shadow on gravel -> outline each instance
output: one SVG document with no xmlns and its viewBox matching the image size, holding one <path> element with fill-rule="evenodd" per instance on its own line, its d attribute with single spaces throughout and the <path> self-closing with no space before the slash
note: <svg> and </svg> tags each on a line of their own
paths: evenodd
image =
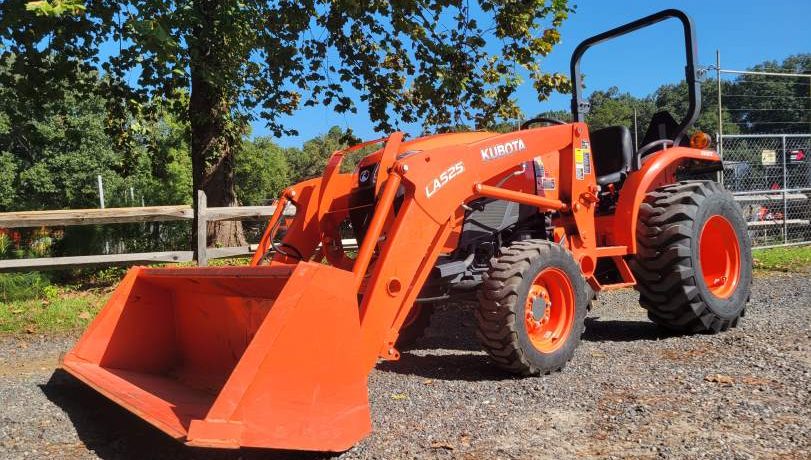
<svg viewBox="0 0 811 460">
<path fill-rule="evenodd" d="M 480 351 L 481 348 L 475 337 L 475 327 L 473 314 L 468 307 L 463 304 L 439 305 L 431 318 L 430 325 L 426 330 L 424 336 L 418 340 L 416 348 L 421 349 L 439 349 L 465 351 Z"/>
<path fill-rule="evenodd" d="M 474 329 L 469 312 L 461 308 L 444 308 L 434 315 L 425 337 L 419 339 L 413 350 L 418 352 L 404 351 L 399 361 L 378 363 L 377 369 L 384 372 L 412 375 L 439 380 L 486 381 L 512 379 L 516 377 L 499 369 L 482 350 L 475 337 Z M 585 321 L 585 331 L 582 336 L 582 340 L 592 342 L 630 342 L 642 340 L 658 340 L 673 337 L 677 335 L 649 321 L 621 320 L 602 320 L 598 317 L 588 317 Z"/>
<path fill-rule="evenodd" d="M 486 381 L 512 379 L 516 377 L 499 369 L 484 353 L 469 353 L 482 350 L 473 336 L 473 331 L 456 330 L 453 334 L 429 336 L 420 340 L 416 349 L 423 350 L 417 354 L 407 352 L 403 353 L 399 361 L 379 363 L 377 367 L 381 371 L 412 375 L 439 380 Z M 581 340 L 593 342 L 630 342 L 642 340 L 658 340 L 676 336 L 673 332 L 664 329 L 651 322 L 627 320 L 601 320 L 597 318 L 586 318 L 586 327 Z M 454 353 L 448 350 L 461 351 Z"/>
<path fill-rule="evenodd" d="M 489 359 L 486 354 L 481 353 L 473 354 L 435 354 L 419 355 L 408 353 L 403 353 L 398 361 L 381 362 L 377 365 L 377 369 L 384 372 L 391 372 L 401 374 L 414 375 L 435 380 L 480 381 L 509 380 L 517 378 L 499 369 Z"/>
<path fill-rule="evenodd" d="M 646 321 L 620 320 L 601 320 L 598 318 L 585 318 L 585 330 L 582 336 L 582 340 L 593 342 L 628 342 L 642 340 L 658 340 L 677 336 L 678 334 L 661 327 L 652 322 Z"/>
<path fill-rule="evenodd" d="M 46 397 L 68 415 L 79 437 L 89 451 L 103 459 L 121 459 L 128 460 L 159 459 L 243 460 L 264 459 L 307 459 L 311 460 L 332 458 L 321 453 L 252 449 L 230 450 L 192 448 L 179 443 L 104 397 L 61 369 L 57 369 L 46 384 L 40 387 Z"/>
<path fill-rule="evenodd" d="M 426 337 L 418 339 L 417 344 L 413 347 L 414 349 L 433 350 L 437 349 L 461 351 L 462 352 L 481 351 L 482 349 L 475 337 L 475 333 L 472 328 L 468 328 L 456 326 L 452 326 L 454 329 L 443 335 L 433 335 L 430 330 Z"/>
</svg>

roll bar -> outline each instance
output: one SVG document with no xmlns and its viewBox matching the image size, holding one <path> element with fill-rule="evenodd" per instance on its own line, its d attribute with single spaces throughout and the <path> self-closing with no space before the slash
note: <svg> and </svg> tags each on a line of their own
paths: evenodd
<svg viewBox="0 0 811 460">
<path fill-rule="evenodd" d="M 582 76 L 580 70 L 580 60 L 584 53 L 592 46 L 611 39 L 616 38 L 671 18 L 679 19 L 683 25 L 686 54 L 686 78 L 689 94 L 689 105 L 687 114 L 680 124 L 674 142 L 677 146 L 682 138 L 697 119 L 701 108 L 701 95 L 697 80 L 696 62 L 697 50 L 694 30 L 691 18 L 682 11 L 674 9 L 667 9 L 591 37 L 580 43 L 573 53 L 571 60 L 572 90 L 572 113 L 575 122 L 584 122 L 589 108 L 588 102 L 582 98 Z"/>
</svg>

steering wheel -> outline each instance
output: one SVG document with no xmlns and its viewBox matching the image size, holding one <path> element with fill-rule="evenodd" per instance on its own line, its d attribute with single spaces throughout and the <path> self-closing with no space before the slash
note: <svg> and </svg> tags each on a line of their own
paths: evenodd
<svg viewBox="0 0 811 460">
<path fill-rule="evenodd" d="M 653 141 L 647 144 L 642 147 L 637 151 L 637 155 L 641 157 L 646 155 L 650 151 L 659 146 L 663 146 L 668 145 L 672 146 L 675 142 L 671 139 L 658 139 L 660 140 Z"/>
<path fill-rule="evenodd" d="M 552 118 L 546 117 L 537 117 L 526 121 L 520 125 L 520 129 L 523 130 L 536 123 L 546 123 L 558 125 L 563 125 L 567 124 L 567 122 L 560 120 Z"/>
<path fill-rule="evenodd" d="M 656 148 L 661 146 L 674 145 L 674 141 L 671 139 L 660 139 L 651 142 L 645 145 L 638 150 L 635 155 L 636 169 L 641 168 L 642 158 Z"/>
</svg>

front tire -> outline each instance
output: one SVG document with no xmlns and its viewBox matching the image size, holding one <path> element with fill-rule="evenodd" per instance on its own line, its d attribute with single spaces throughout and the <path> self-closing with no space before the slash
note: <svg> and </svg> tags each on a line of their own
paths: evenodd
<svg viewBox="0 0 811 460">
<path fill-rule="evenodd" d="M 671 330 L 690 333 L 723 331 L 736 326 L 749 298 L 752 275 L 751 246 L 742 212 L 731 194 L 718 184 L 711 181 L 691 181 L 665 186 L 649 193 L 640 209 L 640 220 L 637 230 L 638 251 L 631 265 L 640 295 L 640 304 L 646 309 L 651 320 Z"/>
<path fill-rule="evenodd" d="M 495 259 L 479 292 L 479 306 L 475 312 L 477 323 L 477 336 L 483 347 L 498 366 L 511 372 L 522 375 L 547 374 L 561 369 L 572 358 L 584 328 L 584 321 L 589 301 L 585 281 L 576 262 L 567 250 L 546 240 L 526 240 L 514 243 Z"/>
</svg>

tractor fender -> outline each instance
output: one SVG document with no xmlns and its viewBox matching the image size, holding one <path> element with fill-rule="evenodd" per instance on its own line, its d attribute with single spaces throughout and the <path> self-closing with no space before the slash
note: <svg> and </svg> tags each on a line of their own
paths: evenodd
<svg viewBox="0 0 811 460">
<path fill-rule="evenodd" d="M 640 208 L 648 192 L 652 189 L 675 181 L 674 168 L 686 160 L 698 160 L 712 163 L 722 161 L 717 152 L 684 147 L 674 147 L 656 153 L 647 158 L 642 167 L 629 175 L 620 191 L 613 223 L 615 244 L 619 246 L 626 246 L 630 255 L 636 253 L 637 249 L 636 231 Z"/>
</svg>

